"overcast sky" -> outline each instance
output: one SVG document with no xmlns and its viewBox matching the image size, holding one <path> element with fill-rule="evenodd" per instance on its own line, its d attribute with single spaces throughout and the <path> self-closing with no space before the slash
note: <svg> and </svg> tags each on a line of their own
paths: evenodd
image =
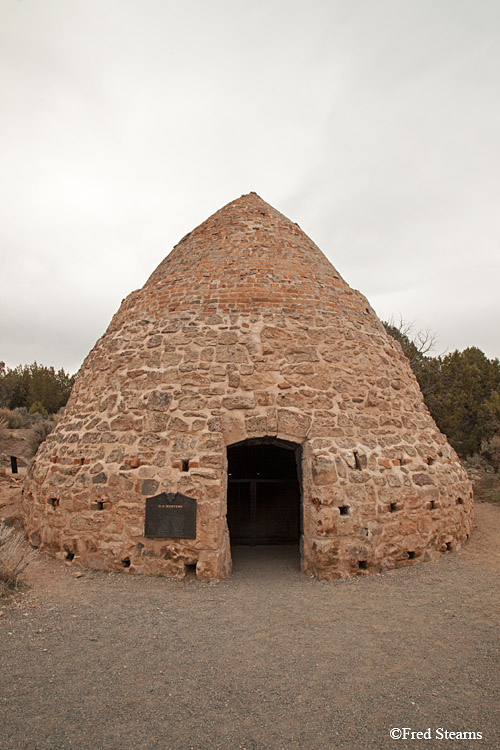
<svg viewBox="0 0 500 750">
<path fill-rule="evenodd" d="M 478 345 L 490 358 L 500 354 L 500 0 L 83 0 L 0 0 L 0 357 L 10 366 L 35 361 L 75 372 L 127 294 L 142 286 L 151 272 L 181 238 L 224 204 L 252 190 L 294 221 L 315 241 L 351 286 L 364 292 L 382 320 L 395 315 L 438 333 L 437 353 Z"/>
</svg>

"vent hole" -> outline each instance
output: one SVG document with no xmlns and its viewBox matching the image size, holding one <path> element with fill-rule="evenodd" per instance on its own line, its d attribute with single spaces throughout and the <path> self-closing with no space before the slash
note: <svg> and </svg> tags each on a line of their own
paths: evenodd
<svg viewBox="0 0 500 750">
<path fill-rule="evenodd" d="M 185 564 L 185 577 L 190 579 L 195 578 L 196 578 L 196 569 L 197 565 L 198 564 L 195 563 L 191 564 Z"/>
<path fill-rule="evenodd" d="M 346 516 L 350 514 L 350 506 L 346 505 L 342 506 L 339 506 L 339 514 L 342 516 Z"/>
<path fill-rule="evenodd" d="M 74 553 L 68 550 L 66 550 L 65 557 L 66 560 L 71 561 L 74 559 Z"/>
<path fill-rule="evenodd" d="M 358 452 L 354 451 L 353 453 L 355 464 L 356 471 L 357 470 L 361 470 L 361 463 Z"/>
<path fill-rule="evenodd" d="M 55 498 L 50 498 L 49 503 L 53 508 L 55 508 L 59 506 L 59 499 Z"/>
<path fill-rule="evenodd" d="M 436 509 L 437 505 L 436 501 L 432 500 L 430 502 L 430 509 L 432 510 Z"/>
<path fill-rule="evenodd" d="M 452 543 L 450 542 L 446 542 L 446 551 L 452 551 Z"/>
<path fill-rule="evenodd" d="M 80 464 L 83 465 L 84 465 L 85 461 L 85 459 L 84 458 L 80 458 Z"/>
<path fill-rule="evenodd" d="M 397 510 L 397 503 L 393 502 L 391 502 L 389 506 L 389 512 L 392 513 L 396 512 Z"/>
<path fill-rule="evenodd" d="M 104 502 L 102 501 L 97 501 L 96 506 L 97 506 L 97 510 L 101 510 L 100 511 L 104 509 Z"/>
<path fill-rule="evenodd" d="M 457 505 L 463 505 L 464 503 L 463 499 L 460 497 L 458 497 L 456 501 Z"/>
<path fill-rule="evenodd" d="M 124 568 L 129 568 L 131 564 L 130 558 L 127 557 L 121 561 L 121 563 Z"/>
<path fill-rule="evenodd" d="M 408 559 L 415 559 L 415 551 L 407 551 Z"/>
<path fill-rule="evenodd" d="M 182 471 L 184 472 L 188 472 L 189 470 L 189 460 L 182 460 Z"/>
<path fill-rule="evenodd" d="M 367 561 L 365 560 L 359 560 L 358 563 L 358 568 L 361 570 L 366 570 L 367 568 Z"/>
</svg>

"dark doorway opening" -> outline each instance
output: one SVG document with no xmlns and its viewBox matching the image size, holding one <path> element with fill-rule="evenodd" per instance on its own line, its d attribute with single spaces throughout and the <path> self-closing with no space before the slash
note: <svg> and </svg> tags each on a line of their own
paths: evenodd
<svg viewBox="0 0 500 750">
<path fill-rule="evenodd" d="M 266 441 L 261 439 L 248 441 L 228 447 L 228 469 L 227 520 L 232 545 L 270 545 L 295 544 L 299 542 L 301 533 L 301 491 L 298 473 L 298 446 L 280 441 Z"/>
</svg>

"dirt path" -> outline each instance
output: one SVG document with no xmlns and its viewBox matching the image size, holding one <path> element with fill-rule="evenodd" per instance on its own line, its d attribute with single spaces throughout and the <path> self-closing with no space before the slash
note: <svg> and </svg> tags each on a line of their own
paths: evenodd
<svg viewBox="0 0 500 750">
<path fill-rule="evenodd" d="M 485 504 L 477 506 L 477 527 L 469 546 L 436 562 L 345 582 L 323 583 L 304 577 L 298 570 L 294 549 L 237 550 L 233 577 L 218 585 L 89 572 L 75 579 L 73 567 L 45 559 L 31 575 L 32 590 L 0 608 L 1 749 L 79 749 L 244 750 L 305 750 L 426 747 L 500 748 L 499 614 L 500 610 L 500 507 Z M 389 735 L 391 727 L 456 731 L 482 732 L 483 740 L 392 740 Z"/>
</svg>

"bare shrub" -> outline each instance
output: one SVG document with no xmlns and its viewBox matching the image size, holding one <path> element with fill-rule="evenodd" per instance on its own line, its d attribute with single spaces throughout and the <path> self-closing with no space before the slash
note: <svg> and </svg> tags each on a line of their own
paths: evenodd
<svg viewBox="0 0 500 750">
<path fill-rule="evenodd" d="M 56 420 L 50 416 L 46 418 L 40 418 L 33 427 L 31 436 L 29 440 L 29 445 L 31 456 L 35 455 L 39 447 L 45 440 L 55 426 Z"/>
<path fill-rule="evenodd" d="M 19 420 L 21 424 L 19 425 L 23 428 L 30 428 L 34 422 L 34 418 L 30 416 L 26 407 L 16 407 L 13 411 Z"/>
<path fill-rule="evenodd" d="M 20 429 L 23 425 L 23 421 L 21 417 L 16 410 L 12 410 L 4 408 L 0 409 L 0 421 L 5 421 L 6 425 L 9 429 Z"/>
<path fill-rule="evenodd" d="M 483 438 L 481 442 L 481 448 L 480 452 L 481 456 L 489 462 L 496 472 L 498 472 L 500 468 L 500 434 L 497 433 L 488 439 Z"/>
<path fill-rule="evenodd" d="M 32 548 L 21 531 L 9 527 L 4 524 L 0 524 L 0 595 L 5 595 L 8 591 L 17 589 L 19 577 L 29 564 L 35 562 L 38 557 L 38 550 Z"/>
</svg>

